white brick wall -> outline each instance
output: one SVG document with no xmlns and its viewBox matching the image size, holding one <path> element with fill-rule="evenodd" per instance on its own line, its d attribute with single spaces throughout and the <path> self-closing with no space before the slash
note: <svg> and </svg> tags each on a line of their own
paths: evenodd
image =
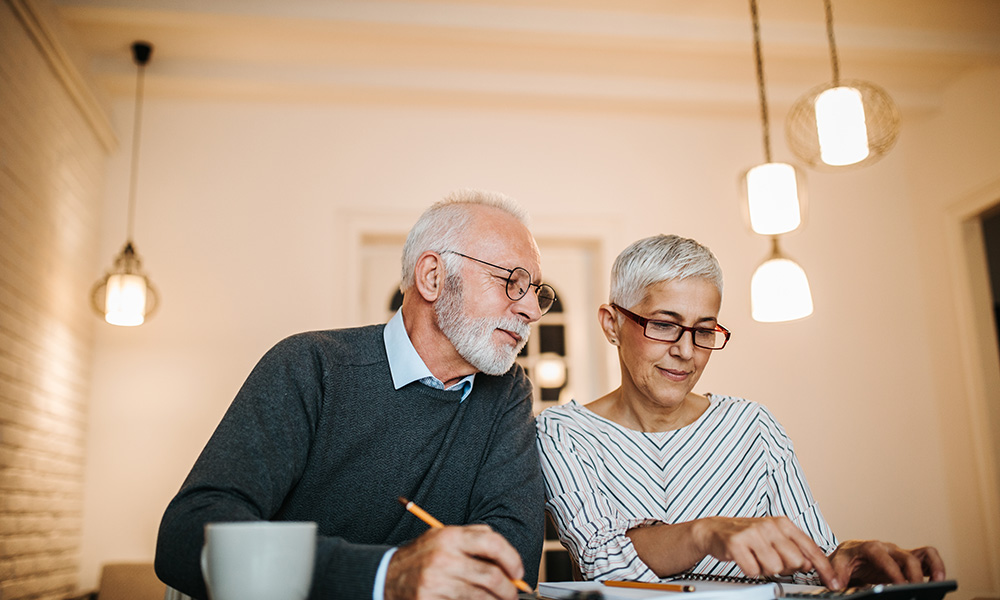
<svg viewBox="0 0 1000 600">
<path fill-rule="evenodd" d="M 88 305 L 89 288 L 99 273 L 97 256 L 99 194 L 109 136 L 85 87 L 46 24 L 48 7 L 34 0 L 1 0 L 0 5 L 0 269 L 0 599 L 63 599 L 76 589 L 79 564 L 85 424 L 94 326 L 97 322 Z"/>
</svg>

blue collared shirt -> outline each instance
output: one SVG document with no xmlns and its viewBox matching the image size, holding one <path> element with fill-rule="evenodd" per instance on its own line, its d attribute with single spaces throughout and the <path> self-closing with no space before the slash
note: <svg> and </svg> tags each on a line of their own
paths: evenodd
<svg viewBox="0 0 1000 600">
<path fill-rule="evenodd" d="M 435 377 L 430 371 L 415 349 L 407 334 L 404 325 L 401 311 L 397 311 L 384 328 L 384 341 L 394 388 L 397 390 L 410 383 L 416 381 L 433 388 L 445 390 L 462 389 L 462 401 L 466 399 L 471 392 L 475 377 L 475 373 L 468 375 L 452 386 L 445 388 L 444 383 Z"/>
<path fill-rule="evenodd" d="M 468 375 L 453 385 L 446 388 L 443 382 L 434 377 L 415 349 L 405 329 L 401 311 L 399 309 L 385 326 L 383 337 L 394 388 L 397 390 L 415 381 L 436 389 L 449 390 L 462 389 L 462 402 L 470 395 L 474 383 L 475 373 Z M 384 554 L 377 571 L 373 591 L 373 600 L 384 600 L 384 590 L 388 565 L 397 548 L 392 548 Z"/>
</svg>

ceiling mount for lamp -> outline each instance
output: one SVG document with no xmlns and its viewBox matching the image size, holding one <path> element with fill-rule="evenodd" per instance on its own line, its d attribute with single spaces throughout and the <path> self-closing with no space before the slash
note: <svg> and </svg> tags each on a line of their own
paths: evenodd
<svg viewBox="0 0 1000 600">
<path fill-rule="evenodd" d="M 885 90 L 870 82 L 854 79 L 840 80 L 839 65 L 833 31 L 831 0 L 824 0 L 832 69 L 832 81 L 813 88 L 795 102 L 786 116 L 785 134 L 789 147 L 796 156 L 810 166 L 818 169 L 833 170 L 865 166 L 877 161 L 890 151 L 898 139 L 900 124 L 899 112 L 894 102 Z"/>
<path fill-rule="evenodd" d="M 91 289 L 91 305 L 110 324 L 122 326 L 138 326 L 154 313 L 159 303 L 159 294 L 142 270 L 142 263 L 135 249 L 133 235 L 142 105 L 144 69 L 150 58 L 153 46 L 149 43 L 138 41 L 131 45 L 133 59 L 138 68 L 131 163 L 126 243 L 114 260 L 113 266 Z"/>
</svg>

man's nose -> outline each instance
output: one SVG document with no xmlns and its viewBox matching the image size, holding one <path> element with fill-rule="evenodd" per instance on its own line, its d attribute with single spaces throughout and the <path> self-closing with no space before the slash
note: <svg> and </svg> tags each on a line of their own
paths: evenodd
<svg viewBox="0 0 1000 600">
<path fill-rule="evenodd" d="M 521 315 L 530 323 L 538 321 L 542 317 L 542 312 L 539 305 L 539 300 L 534 289 L 529 287 L 526 293 L 518 300 L 514 304 L 516 312 Z"/>
</svg>

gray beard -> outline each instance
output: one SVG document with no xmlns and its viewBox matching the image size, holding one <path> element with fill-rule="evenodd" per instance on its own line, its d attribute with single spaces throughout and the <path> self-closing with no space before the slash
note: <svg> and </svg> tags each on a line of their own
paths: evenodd
<svg viewBox="0 0 1000 600">
<path fill-rule="evenodd" d="M 479 371 L 489 375 L 503 375 L 512 367 L 518 354 L 527 342 L 531 326 L 515 318 L 490 317 L 482 318 L 471 318 L 464 313 L 461 278 L 457 276 L 447 276 L 443 286 L 442 294 L 434 305 L 438 326 L 453 345 L 460 356 Z M 496 343 L 492 339 L 493 331 L 499 328 L 514 332 L 520 337 L 519 343 L 514 347 Z"/>
</svg>

